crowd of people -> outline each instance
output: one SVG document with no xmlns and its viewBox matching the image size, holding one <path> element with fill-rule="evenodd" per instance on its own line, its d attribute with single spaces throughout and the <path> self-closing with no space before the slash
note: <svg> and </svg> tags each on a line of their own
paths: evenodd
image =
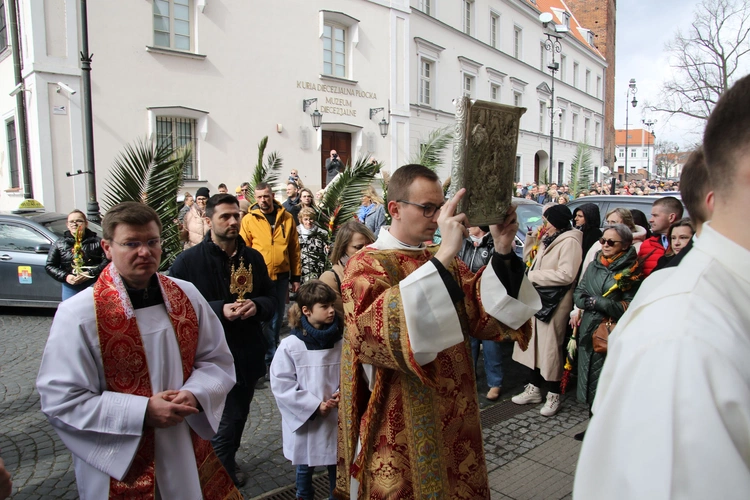
<svg viewBox="0 0 750 500">
<path fill-rule="evenodd" d="M 527 183 L 518 182 L 515 186 L 515 196 L 536 201 L 541 204 L 551 203 L 566 204 L 571 200 L 587 196 L 616 194 L 617 195 L 631 195 L 640 196 L 674 192 L 679 192 L 679 181 L 668 180 L 664 181 L 639 179 L 627 181 L 617 180 L 615 184 L 615 192 L 612 193 L 611 183 L 594 182 L 575 193 L 571 189 L 568 184 L 559 184 L 552 182 L 548 184 L 535 182 Z"/>
<path fill-rule="evenodd" d="M 314 245 L 313 197 L 291 172 L 284 204 L 277 201 L 267 183 L 254 186 L 253 204 L 242 207 L 243 196 L 199 189 L 182 217 L 186 246 L 166 276 L 157 272 L 162 250 L 161 223 L 155 211 L 143 204 L 127 201 L 104 214 L 102 239 L 92 238 L 82 212 L 71 212 L 66 234 L 50 253 L 48 271 L 71 290 L 55 316 L 37 380 L 42 409 L 74 457 L 79 493 L 87 498 L 137 497 L 157 491 L 160 498 L 238 498 L 247 473 L 235 459 L 257 384 L 268 378 L 282 417 L 283 452 L 297 470 L 297 498 L 312 498 L 315 467 L 326 467 L 331 498 L 490 498 L 475 373 L 480 355 L 484 357 L 489 401 L 501 398 L 503 371 L 500 342 L 513 342 L 513 359 L 528 369 L 528 384 L 510 400 L 517 405 L 541 404 L 540 415 L 556 415 L 571 375 L 577 375 L 576 398 L 589 406 L 592 421 L 583 434 L 574 498 L 741 498 L 750 486 L 750 389 L 746 343 L 749 233 L 737 222 L 750 181 L 749 136 L 750 77 L 744 78 L 722 97 L 706 126 L 704 148 L 691 155 L 681 177 L 681 198 L 663 196 L 653 203 L 649 217 L 620 207 L 602 216 L 593 202 L 570 210 L 565 202 L 565 187 L 519 186 L 545 205 L 542 225 L 526 235 L 523 260 L 513 251 L 519 223 L 513 206 L 498 225 L 474 227 L 456 209 L 466 189 L 446 200 L 436 173 L 420 165 L 405 165 L 392 173 L 385 201 L 368 189 L 356 219 L 343 224 L 329 248 Z M 312 267 L 304 251 L 326 252 L 330 265 Z M 288 311 L 289 337 L 279 338 L 290 290 L 297 295 Z M 441 245 L 430 244 L 439 228 Z M 691 217 L 683 219 L 683 202 Z"/>
</svg>

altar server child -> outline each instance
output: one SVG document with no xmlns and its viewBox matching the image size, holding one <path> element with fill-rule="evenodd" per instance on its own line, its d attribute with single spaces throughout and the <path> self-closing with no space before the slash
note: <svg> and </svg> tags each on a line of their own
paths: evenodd
<svg viewBox="0 0 750 500">
<path fill-rule="evenodd" d="M 334 307 L 336 296 L 334 290 L 320 280 L 312 280 L 300 287 L 295 303 L 289 308 L 289 323 L 292 333 L 281 342 L 270 367 L 270 381 L 272 390 L 282 417 L 283 453 L 296 467 L 297 498 L 313 500 L 314 496 L 312 478 L 316 466 L 327 466 L 331 499 L 336 480 L 337 440 L 337 428 L 343 321 L 336 314 Z"/>
</svg>

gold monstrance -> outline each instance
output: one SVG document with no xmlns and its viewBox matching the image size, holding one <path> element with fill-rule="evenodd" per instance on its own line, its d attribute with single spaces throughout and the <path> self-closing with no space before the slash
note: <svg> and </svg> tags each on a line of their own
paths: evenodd
<svg viewBox="0 0 750 500">
<path fill-rule="evenodd" d="M 236 270 L 234 264 L 232 264 L 231 273 L 230 293 L 237 294 L 236 302 L 241 303 L 245 301 L 245 295 L 252 292 L 253 288 L 252 265 L 245 267 L 243 257 L 241 257 L 239 266 Z"/>
</svg>

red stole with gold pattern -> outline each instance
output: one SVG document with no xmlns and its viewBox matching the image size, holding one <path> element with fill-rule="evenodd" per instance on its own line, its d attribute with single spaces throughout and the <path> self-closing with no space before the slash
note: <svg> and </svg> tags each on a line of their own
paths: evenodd
<svg viewBox="0 0 750 500">
<path fill-rule="evenodd" d="M 107 390 L 127 394 L 149 397 L 153 395 L 146 355 L 133 308 L 122 281 L 115 267 L 111 263 L 103 271 L 94 286 L 94 300 L 99 338 Z M 192 372 L 198 341 L 199 332 L 197 315 L 187 295 L 171 280 L 157 273 L 165 305 L 177 339 L 182 359 L 183 381 L 187 380 Z M 155 499 L 155 432 L 153 427 L 144 426 L 143 434 L 134 459 L 128 472 L 121 482 L 110 477 L 109 498 L 137 498 L 146 500 Z M 203 497 L 208 500 L 243 499 L 215 454 L 209 441 L 202 439 L 191 428 L 190 431 Z"/>
</svg>

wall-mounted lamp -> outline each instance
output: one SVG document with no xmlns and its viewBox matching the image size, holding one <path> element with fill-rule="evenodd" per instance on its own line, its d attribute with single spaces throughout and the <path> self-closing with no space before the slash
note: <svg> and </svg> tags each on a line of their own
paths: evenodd
<svg viewBox="0 0 750 500">
<path fill-rule="evenodd" d="M 312 124 L 313 128 L 317 131 L 320 127 L 322 122 L 322 114 L 318 111 L 317 106 L 317 98 L 310 99 L 303 99 L 303 112 L 307 113 L 308 109 L 314 101 L 316 104 L 316 108 L 312 114 L 310 114 Z"/>
<path fill-rule="evenodd" d="M 384 139 L 388 134 L 389 123 L 386 120 L 384 116 L 379 123 L 380 134 Z M 370 108 L 369 115 L 371 119 L 379 113 L 383 111 L 386 108 L 380 107 L 378 108 Z"/>
</svg>

